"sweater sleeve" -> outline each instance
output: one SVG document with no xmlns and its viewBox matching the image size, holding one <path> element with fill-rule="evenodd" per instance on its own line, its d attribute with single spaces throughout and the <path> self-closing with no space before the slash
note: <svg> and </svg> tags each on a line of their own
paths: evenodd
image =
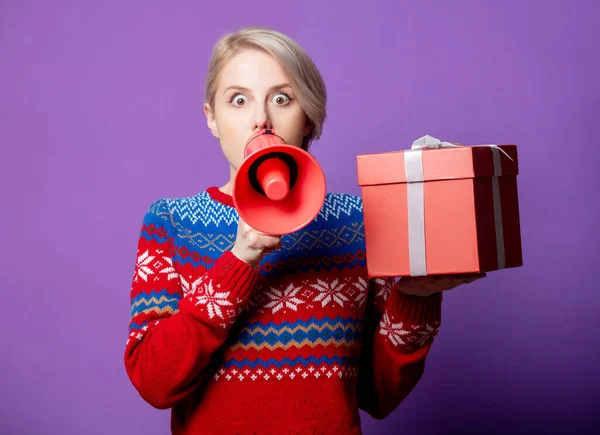
<svg viewBox="0 0 600 435">
<path fill-rule="evenodd" d="M 441 292 L 427 297 L 421 297 L 404 294 L 399 290 L 395 279 L 371 279 L 370 284 L 370 295 L 366 312 L 363 345 L 361 352 L 357 393 L 360 408 L 376 419 L 382 419 L 389 415 L 411 392 L 420 380 L 424 371 L 425 361 L 441 323 Z"/>
<path fill-rule="evenodd" d="M 180 273 L 181 267 L 174 261 L 176 236 L 172 217 L 163 199 L 152 204 L 144 217 L 138 243 L 137 258 L 130 294 L 131 314 L 129 325 L 129 333 L 124 356 L 126 371 L 133 385 L 144 400 L 158 409 L 166 409 L 174 406 L 196 388 L 207 376 L 207 369 L 212 355 L 223 345 L 234 322 L 247 303 L 258 276 L 258 269 L 247 264 L 228 251 L 223 252 L 208 270 L 198 271 L 194 277 Z"/>
</svg>

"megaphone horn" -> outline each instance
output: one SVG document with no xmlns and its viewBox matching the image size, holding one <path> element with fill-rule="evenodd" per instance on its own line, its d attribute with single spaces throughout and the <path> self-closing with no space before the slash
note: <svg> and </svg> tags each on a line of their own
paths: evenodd
<svg viewBox="0 0 600 435">
<path fill-rule="evenodd" d="M 256 230 L 273 235 L 284 235 L 298 230 L 309 224 L 318 214 L 324 202 L 326 191 L 325 177 L 321 168 L 314 158 L 307 152 L 298 147 L 286 144 L 284 140 L 275 134 L 272 129 L 265 129 L 251 136 L 246 145 L 244 154 L 245 158 L 235 177 L 232 194 L 235 206 L 240 216 Z"/>
</svg>

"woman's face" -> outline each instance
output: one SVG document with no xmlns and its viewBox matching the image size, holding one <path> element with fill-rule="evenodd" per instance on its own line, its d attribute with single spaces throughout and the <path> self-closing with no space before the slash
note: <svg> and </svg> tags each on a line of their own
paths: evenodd
<svg viewBox="0 0 600 435">
<path fill-rule="evenodd" d="M 267 53 L 257 50 L 246 49 L 234 56 L 223 68 L 218 79 L 217 89 L 213 109 L 206 103 L 204 107 L 208 126 L 214 136 L 218 138 L 225 156 L 236 172 L 243 160 L 245 144 L 253 133 L 264 128 L 271 128 L 290 145 L 301 147 L 303 137 L 309 133 L 310 127 L 304 111 L 296 99 L 289 77 L 279 63 Z"/>
</svg>

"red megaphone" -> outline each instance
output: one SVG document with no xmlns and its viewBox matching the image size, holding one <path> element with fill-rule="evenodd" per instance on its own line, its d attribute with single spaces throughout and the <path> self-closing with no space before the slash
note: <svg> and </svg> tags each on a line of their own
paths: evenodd
<svg viewBox="0 0 600 435">
<path fill-rule="evenodd" d="M 305 227 L 318 215 L 324 202 L 326 193 L 326 185 L 324 173 L 314 157 L 299 147 L 286 144 L 284 140 L 275 134 L 272 129 L 265 129 L 252 135 L 245 146 L 245 159 L 236 174 L 232 190 L 233 201 L 240 217 L 253 228 L 264 233 L 278 236 L 291 233 Z"/>
</svg>

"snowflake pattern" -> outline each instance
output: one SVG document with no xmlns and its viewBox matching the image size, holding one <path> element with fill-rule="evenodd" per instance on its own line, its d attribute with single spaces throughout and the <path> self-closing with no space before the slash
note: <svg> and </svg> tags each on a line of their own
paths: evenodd
<svg viewBox="0 0 600 435">
<path fill-rule="evenodd" d="M 272 308 L 272 312 L 273 314 L 285 307 L 297 311 L 297 306 L 305 302 L 301 299 L 297 297 L 297 293 L 301 290 L 301 287 L 295 287 L 291 283 L 284 291 L 273 287 L 265 294 L 271 301 L 264 306 L 267 308 Z"/>
<path fill-rule="evenodd" d="M 178 279 L 186 302 L 200 307 L 216 325 L 227 328 L 243 309 L 256 310 L 262 313 L 281 314 L 289 310 L 292 315 L 301 310 L 322 312 L 321 308 L 327 307 L 336 314 L 355 318 L 364 314 L 361 309 L 370 300 L 387 301 L 394 284 L 392 279 L 376 279 L 372 282 L 365 273 L 359 276 L 335 269 L 318 279 L 312 273 L 303 280 L 301 274 L 294 275 L 289 281 L 284 278 L 272 287 L 257 285 L 248 303 L 242 308 L 242 299 L 232 297 L 229 289 L 209 279 L 210 275 L 198 277 L 193 274 L 179 276 L 172 260 L 161 250 L 150 249 L 142 253 L 138 251 L 137 266 L 134 279 L 148 281 L 161 279 L 168 281 Z M 355 365 L 327 364 L 294 365 L 293 361 L 283 364 L 273 364 L 269 362 L 267 367 L 245 365 L 238 366 L 225 365 L 213 375 L 215 380 L 234 381 L 325 379 L 357 376 L 358 369 Z M 201 194 L 188 201 L 166 200 L 169 210 L 177 231 L 183 231 L 182 222 L 202 223 L 206 226 L 225 224 L 233 225 L 238 221 L 235 209 L 223 206 L 210 199 L 207 194 Z M 385 312 L 380 323 L 380 334 L 394 346 L 424 346 L 439 330 L 437 321 L 434 325 L 407 325 Z M 296 238 L 291 238 L 285 248 L 291 251 L 306 250 L 313 246 L 343 247 L 348 242 L 358 243 L 362 242 L 362 226 L 352 226 L 342 232 L 321 231 L 307 232 Z M 340 196 L 330 196 L 317 220 L 338 220 L 341 214 L 350 214 L 363 210 L 360 197 Z M 157 322 L 143 323 L 141 329 L 131 330 L 126 344 L 134 347 Z M 207 247 L 197 251 L 211 253 L 224 250 L 232 238 L 213 240 L 212 236 L 206 239 Z M 352 255 L 348 254 L 347 264 L 343 263 L 344 269 L 351 266 Z M 312 264 L 327 264 L 324 260 L 318 260 Z M 268 316 L 256 316 L 268 323 Z M 190 242 L 198 239 L 189 238 Z"/>
<path fill-rule="evenodd" d="M 413 342 L 416 346 L 421 347 L 428 343 L 429 341 L 439 333 L 440 326 L 437 324 L 433 326 L 426 324 L 424 329 L 418 330 L 413 337 L 415 337 Z"/>
<path fill-rule="evenodd" d="M 362 277 L 359 277 L 358 282 L 354 282 L 354 286 L 358 289 L 358 294 L 354 300 L 356 302 L 357 302 L 359 307 L 360 307 L 366 302 L 368 294 L 368 281 Z"/>
<path fill-rule="evenodd" d="M 184 298 L 195 295 L 200 287 L 203 283 L 204 279 L 204 275 L 192 281 L 192 276 L 189 276 L 187 280 L 180 275 L 180 281 L 183 292 Z"/>
<path fill-rule="evenodd" d="M 311 286 L 320 292 L 314 299 L 315 302 L 321 302 L 322 307 L 327 306 L 331 301 L 333 306 L 337 302 L 342 308 L 345 301 L 348 302 L 349 300 L 341 291 L 346 284 L 339 283 L 339 279 L 336 279 L 330 283 L 328 283 L 320 279 L 317 279 L 317 284 L 313 284 Z"/>
<path fill-rule="evenodd" d="M 397 346 L 406 344 L 402 338 L 410 334 L 410 331 L 403 329 L 403 325 L 402 322 L 398 323 L 392 323 L 387 312 L 385 312 L 381 320 L 380 325 L 380 334 L 388 337 L 394 346 Z"/>
<path fill-rule="evenodd" d="M 254 311 L 260 313 L 269 312 L 273 314 L 289 309 L 295 311 L 300 309 L 311 310 L 317 305 L 321 307 L 332 306 L 347 309 L 362 309 L 370 298 L 381 298 L 385 301 L 388 297 L 394 281 L 377 279 L 374 286 L 372 281 L 367 276 L 354 276 L 352 277 L 326 277 L 313 280 L 306 279 L 299 282 L 284 281 L 271 287 L 264 287 L 258 284 L 251 297 L 244 309 L 250 312 Z M 191 291 L 193 286 L 182 278 L 182 285 L 184 292 Z"/>
<path fill-rule="evenodd" d="M 150 255 L 149 249 L 142 253 L 143 254 L 138 255 L 135 269 L 134 282 L 137 282 L 139 277 L 147 283 L 152 275 L 155 282 L 161 278 L 154 272 L 158 270 L 158 274 L 167 274 L 167 281 L 178 278 L 178 273 L 174 267 L 172 259 L 166 256 L 154 255 Z M 164 251 L 158 250 L 155 254 L 160 254 Z"/>
<path fill-rule="evenodd" d="M 219 292 L 214 289 L 212 280 L 205 284 L 204 285 L 203 294 L 197 297 L 196 305 L 205 305 L 209 315 L 209 319 L 213 319 L 216 315 L 222 319 L 225 319 L 221 307 L 229 307 L 233 304 L 227 299 L 230 293 L 231 292 Z"/>
<path fill-rule="evenodd" d="M 388 301 L 387 300 L 391 292 L 392 287 L 394 283 L 394 279 L 387 279 L 377 278 L 373 280 L 378 291 L 375 295 L 375 299 L 380 298 L 384 301 Z"/>
<path fill-rule="evenodd" d="M 173 265 L 173 262 L 171 258 L 163 256 L 163 261 L 167 262 L 167 266 L 163 268 L 163 269 L 158 272 L 161 274 L 167 274 L 167 281 L 178 278 L 179 275 L 175 269 Z"/>
<path fill-rule="evenodd" d="M 432 340 L 439 333 L 439 322 L 436 322 L 433 326 L 425 323 L 424 327 L 419 325 L 414 325 L 410 328 L 406 328 L 402 322 L 397 323 L 393 323 L 387 312 L 385 312 L 380 323 L 380 335 L 387 336 L 394 346 L 398 346 L 402 345 L 414 347 L 422 347 Z"/>
<path fill-rule="evenodd" d="M 154 274 L 153 270 L 149 266 L 155 257 L 149 255 L 149 251 L 147 249 L 145 252 L 138 256 L 137 261 L 136 267 L 137 273 L 135 277 L 136 282 L 138 277 L 142 279 L 147 282 L 148 280 L 148 275 L 152 275 Z"/>
</svg>

